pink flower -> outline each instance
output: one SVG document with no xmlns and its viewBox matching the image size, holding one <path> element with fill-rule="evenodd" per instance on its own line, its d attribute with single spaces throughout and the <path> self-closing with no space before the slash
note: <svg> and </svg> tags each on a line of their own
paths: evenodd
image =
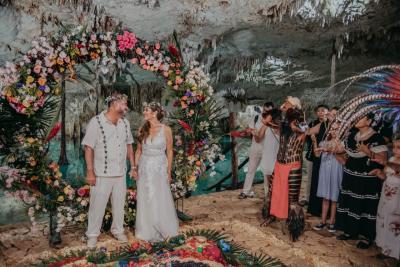
<svg viewBox="0 0 400 267">
<path fill-rule="evenodd" d="M 138 63 L 138 59 L 137 58 L 133 58 L 129 61 L 133 64 L 137 64 Z"/>
<path fill-rule="evenodd" d="M 135 34 L 127 31 L 124 31 L 123 35 L 119 35 L 117 36 L 118 46 L 119 51 L 124 52 L 128 49 L 133 49 L 137 42 L 137 38 L 136 38 Z"/>
<path fill-rule="evenodd" d="M 85 195 L 89 193 L 87 189 L 83 187 L 81 188 L 79 188 L 77 192 L 77 194 L 81 197 L 87 196 Z"/>
</svg>

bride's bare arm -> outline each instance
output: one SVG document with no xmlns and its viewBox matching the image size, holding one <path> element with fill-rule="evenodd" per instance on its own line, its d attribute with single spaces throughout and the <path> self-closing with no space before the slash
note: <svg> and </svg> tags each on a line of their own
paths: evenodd
<svg viewBox="0 0 400 267">
<path fill-rule="evenodd" d="M 168 163 L 168 178 L 170 183 L 172 179 L 171 173 L 172 169 L 173 153 L 173 142 L 172 131 L 170 127 L 166 126 L 165 126 L 166 144 L 166 151 Z"/>
<path fill-rule="evenodd" d="M 136 167 L 135 165 L 136 169 L 136 173 L 138 171 L 137 166 L 139 164 L 139 160 L 141 156 L 142 150 L 142 146 L 140 142 L 138 142 L 137 147 L 135 153 L 135 161 Z"/>
</svg>

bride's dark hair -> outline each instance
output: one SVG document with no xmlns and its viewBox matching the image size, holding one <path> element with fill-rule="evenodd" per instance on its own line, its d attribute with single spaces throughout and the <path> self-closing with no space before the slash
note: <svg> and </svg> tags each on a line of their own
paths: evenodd
<svg viewBox="0 0 400 267">
<path fill-rule="evenodd" d="M 150 133 L 150 130 L 151 126 L 149 121 L 145 121 L 143 125 L 140 127 L 138 137 L 138 141 L 141 143 L 143 143 L 148 137 Z M 154 102 L 143 106 L 145 107 L 143 108 L 150 108 L 153 112 L 157 112 L 156 115 L 157 119 L 161 122 L 165 115 L 165 112 L 160 104 Z"/>
</svg>

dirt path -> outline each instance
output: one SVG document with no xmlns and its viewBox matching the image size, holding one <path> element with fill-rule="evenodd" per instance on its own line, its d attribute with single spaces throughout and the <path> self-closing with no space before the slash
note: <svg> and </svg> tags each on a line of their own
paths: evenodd
<svg viewBox="0 0 400 267">
<path fill-rule="evenodd" d="M 364 251 L 355 248 L 354 242 L 339 241 L 332 235 L 327 232 L 318 233 L 310 229 L 312 225 L 318 222 L 318 218 L 307 218 L 307 231 L 301 237 L 299 241 L 292 243 L 285 231 L 284 223 L 277 222 L 265 228 L 260 227 L 261 218 L 260 211 L 263 200 L 259 197 L 251 199 L 240 200 L 237 198 L 239 191 L 227 191 L 224 192 L 198 196 L 185 200 L 184 211 L 195 219 L 191 223 L 181 224 L 181 230 L 206 228 L 225 231 L 236 242 L 253 252 L 264 252 L 271 256 L 279 258 L 286 266 L 297 266 L 301 267 L 312 266 L 396 266 L 393 260 L 381 260 L 376 257 L 378 251 L 375 247 Z M 49 249 L 47 239 L 42 232 L 31 233 L 27 224 L 0 227 L 0 266 L 29 266 L 29 262 L 35 259 L 59 253 L 65 253 L 71 250 L 82 249 L 86 247 L 83 239 L 84 229 L 65 229 L 62 236 L 64 245 L 59 250 Z M 119 245 L 110 235 L 102 235 L 99 239 L 99 245 L 112 249 Z M 262 195 L 262 185 L 258 185 L 255 189 L 258 196 Z M 136 240 L 131 232 L 127 235 L 131 241 Z M 40 228 L 46 227 L 43 223 Z"/>
</svg>

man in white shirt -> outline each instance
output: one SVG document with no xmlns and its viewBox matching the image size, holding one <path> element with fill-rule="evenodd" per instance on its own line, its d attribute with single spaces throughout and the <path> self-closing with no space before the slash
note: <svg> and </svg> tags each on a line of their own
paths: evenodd
<svg viewBox="0 0 400 267">
<path fill-rule="evenodd" d="M 254 197 L 254 193 L 252 190 L 252 186 L 255 174 L 261 160 L 263 148 L 263 142 L 256 143 L 254 136 L 252 137 L 252 141 L 249 153 L 248 171 L 247 172 L 242 192 L 240 193 L 239 198 L 242 199 L 249 197 Z M 262 119 L 261 114 L 256 115 L 249 125 L 249 133 L 253 130 L 259 130 L 262 126 Z M 266 102 L 263 106 L 263 112 L 273 109 L 274 106 L 272 102 Z"/>
<path fill-rule="evenodd" d="M 88 238 L 87 245 L 90 248 L 95 248 L 102 224 L 106 206 L 111 194 L 112 212 L 113 219 L 111 231 L 115 238 L 122 242 L 127 242 L 127 238 L 124 232 L 124 208 L 126 196 L 126 161 L 128 156 L 131 166 L 135 166 L 133 148 L 132 149 L 133 138 L 131 133 L 129 121 L 123 117 L 128 110 L 127 103 L 127 96 L 119 93 L 114 93 L 105 100 L 108 106 L 107 110 L 92 118 L 87 127 L 85 136 L 82 142 L 85 152 L 85 157 L 87 168 L 87 183 L 91 186 L 90 191 L 90 203 L 88 215 L 88 228 L 86 234 Z M 133 176 L 134 170 L 131 169 L 130 175 Z"/>
</svg>

